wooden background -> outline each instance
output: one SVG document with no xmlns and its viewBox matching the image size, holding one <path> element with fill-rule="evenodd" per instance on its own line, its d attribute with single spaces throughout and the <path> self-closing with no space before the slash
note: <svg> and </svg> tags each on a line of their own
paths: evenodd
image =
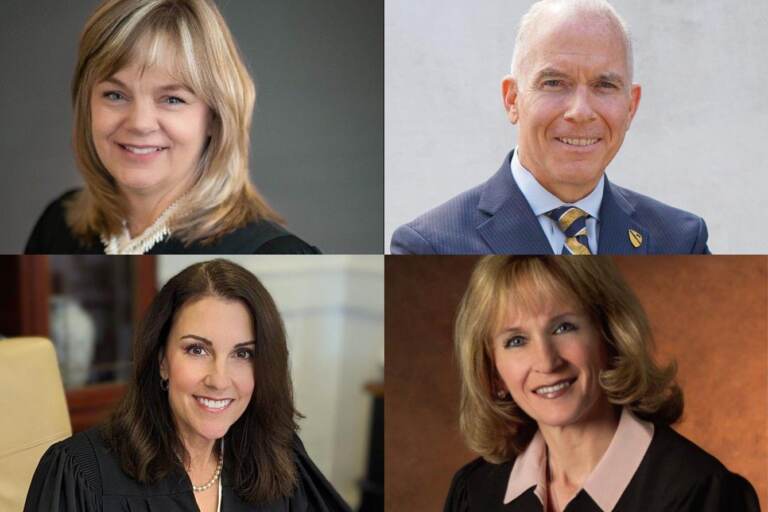
<svg viewBox="0 0 768 512">
<path fill-rule="evenodd" d="M 660 360 L 677 359 L 686 405 L 682 421 L 674 428 L 722 461 L 730 470 L 744 475 L 757 490 L 763 508 L 768 507 L 768 258 L 761 256 L 728 256 L 706 257 L 687 256 L 657 257 L 615 257 L 619 268 L 640 299 L 650 319 Z M 459 387 L 452 346 L 453 324 L 457 308 L 476 257 L 400 256 L 386 258 L 386 369 L 385 490 L 387 511 L 441 511 L 451 478 L 458 468 L 475 457 L 464 445 L 457 426 Z"/>
</svg>

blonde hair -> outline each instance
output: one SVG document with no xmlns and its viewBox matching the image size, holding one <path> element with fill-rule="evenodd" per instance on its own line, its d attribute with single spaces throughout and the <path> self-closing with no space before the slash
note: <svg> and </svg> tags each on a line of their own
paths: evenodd
<svg viewBox="0 0 768 512">
<path fill-rule="evenodd" d="M 251 122 L 256 93 L 255 87 L 225 21 L 211 0 L 107 0 L 96 9 L 87 21 L 80 40 L 78 60 L 72 84 L 72 98 L 75 119 L 73 141 L 77 162 L 86 184 L 85 189 L 67 204 L 67 221 L 75 234 L 83 239 L 118 233 L 125 215 L 123 203 L 117 185 L 97 155 L 92 135 L 90 99 L 94 86 L 130 63 L 137 63 L 144 69 L 161 63 L 166 48 L 176 51 L 170 66 L 172 73 L 206 103 L 212 112 L 211 133 L 196 170 L 195 182 L 185 196 L 185 205 L 171 221 L 173 235 L 187 244 L 196 241 L 208 242 L 253 220 L 264 219 L 281 222 L 280 218 L 268 205 L 249 180 L 249 142 Z"/>
<path fill-rule="evenodd" d="M 648 321 L 641 305 L 610 259 L 606 257 L 532 257 L 488 256 L 479 261 L 472 274 L 469 285 L 461 302 L 456 322 L 455 347 L 461 375 L 462 391 L 460 407 L 460 427 L 470 448 L 492 462 L 497 463 L 509 460 L 524 449 L 537 429 L 536 423 L 511 400 L 498 398 L 495 393 L 496 371 L 491 340 L 505 312 L 511 307 L 523 312 L 532 311 L 543 298 L 555 294 L 568 296 L 587 313 L 604 340 L 609 358 L 608 369 L 600 373 L 600 386 L 611 404 L 626 407 L 642 419 L 668 425 L 678 420 L 683 411 L 683 394 L 675 380 L 676 368 L 674 362 L 665 367 L 657 366 L 652 357 L 653 341 Z"/>
</svg>

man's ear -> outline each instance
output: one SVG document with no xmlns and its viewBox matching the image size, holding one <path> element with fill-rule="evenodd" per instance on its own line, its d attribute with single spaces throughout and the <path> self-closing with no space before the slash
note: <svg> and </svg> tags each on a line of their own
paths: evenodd
<svg viewBox="0 0 768 512">
<path fill-rule="evenodd" d="M 502 97 L 504 106 L 507 113 L 507 116 L 512 124 L 517 124 L 519 117 L 519 113 L 517 104 L 518 96 L 518 81 L 510 75 L 507 75 L 502 81 Z"/>
<path fill-rule="evenodd" d="M 642 94 L 642 87 L 638 84 L 631 84 L 630 97 L 629 114 L 626 125 L 626 130 L 628 130 L 635 115 L 639 106 Z"/>
</svg>

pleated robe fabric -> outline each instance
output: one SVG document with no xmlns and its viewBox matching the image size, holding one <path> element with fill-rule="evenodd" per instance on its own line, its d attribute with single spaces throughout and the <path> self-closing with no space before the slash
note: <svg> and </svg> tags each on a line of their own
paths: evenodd
<svg viewBox="0 0 768 512">
<path fill-rule="evenodd" d="M 181 470 L 150 486 L 136 481 L 123 472 L 117 459 L 106 447 L 98 429 L 91 429 L 51 446 L 43 456 L 36 470 L 26 500 L 24 512 L 189 512 L 198 510 L 190 481 L 185 471 Z M 271 503 L 255 505 L 245 503 L 233 490 L 225 459 L 222 475 L 222 512 L 351 512 L 348 506 L 312 462 L 298 437 L 295 437 L 294 451 L 299 483 L 293 494 Z"/>
</svg>

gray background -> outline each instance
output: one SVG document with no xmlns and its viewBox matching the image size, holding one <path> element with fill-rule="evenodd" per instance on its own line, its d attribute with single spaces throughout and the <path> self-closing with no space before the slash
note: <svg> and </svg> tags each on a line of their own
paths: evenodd
<svg viewBox="0 0 768 512">
<path fill-rule="evenodd" d="M 621 149 L 606 172 L 618 184 L 704 217 L 710 230 L 710 249 L 716 253 L 768 253 L 766 231 L 768 163 L 768 96 L 765 89 L 768 78 L 768 1 L 725 2 L 721 0 L 616 0 L 612 3 L 633 31 L 635 50 L 635 80 L 644 87 L 638 113 Z M 517 129 L 508 122 L 501 102 L 500 82 L 509 69 L 517 23 L 533 1 L 487 0 L 472 3 L 458 0 L 387 0 L 385 6 L 385 202 L 386 213 L 385 238 L 387 253 L 392 232 L 399 225 L 490 177 L 499 167 L 505 154 L 515 145 Z"/>
<path fill-rule="evenodd" d="M 289 230 L 329 253 L 381 253 L 383 230 L 383 0 L 289 0 L 221 0 L 217 2 L 230 27 L 257 84 L 257 100 L 252 131 L 251 177 L 273 207 L 287 220 Z M 20 253 L 35 222 L 47 204 L 67 189 L 82 186 L 71 149 L 71 112 L 69 87 L 76 59 L 78 35 L 98 0 L 14 0 L 4 3 L 0 26 L 0 148 L 4 161 L 0 176 L 0 202 L 3 206 L 0 253 Z"/>
</svg>

